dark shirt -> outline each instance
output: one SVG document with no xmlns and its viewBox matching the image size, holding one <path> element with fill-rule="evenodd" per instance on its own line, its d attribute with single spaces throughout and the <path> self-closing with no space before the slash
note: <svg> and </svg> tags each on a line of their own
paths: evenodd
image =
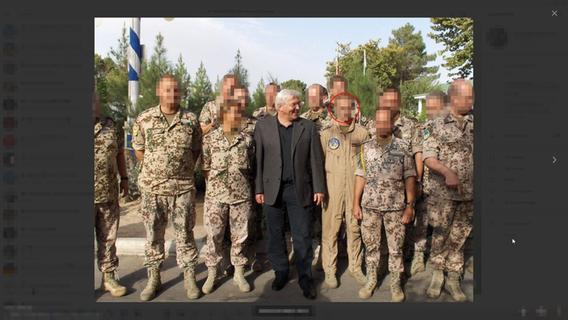
<svg viewBox="0 0 568 320">
<path fill-rule="evenodd" d="M 295 124 L 294 122 L 288 127 L 283 126 L 279 121 L 277 121 L 280 141 L 282 161 L 282 183 L 293 183 L 293 175 L 292 152 L 292 138 L 293 128 Z"/>
</svg>

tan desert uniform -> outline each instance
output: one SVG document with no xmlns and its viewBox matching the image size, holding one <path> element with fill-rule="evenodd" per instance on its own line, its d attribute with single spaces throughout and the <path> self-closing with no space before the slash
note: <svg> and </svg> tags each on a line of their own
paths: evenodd
<svg viewBox="0 0 568 320">
<path fill-rule="evenodd" d="M 321 132 L 321 142 L 325 160 L 325 165 L 327 189 L 329 194 L 323 207 L 322 224 L 322 250 L 323 268 L 326 273 L 333 274 L 337 271 L 338 235 L 343 220 L 345 220 L 347 239 L 347 246 L 349 261 L 349 270 L 354 271 L 360 269 L 362 265 L 362 244 L 360 228 L 358 222 L 352 215 L 354 191 L 354 184 L 357 156 L 361 144 L 369 138 L 369 133 L 365 128 L 353 121 L 344 134 L 341 130 L 339 125 L 336 121 L 327 129 Z"/>
<path fill-rule="evenodd" d="M 97 256 L 98 268 L 103 272 L 113 272 L 118 266 L 119 260 L 116 254 L 116 243 L 120 214 L 118 199 L 119 186 L 118 179 L 118 164 L 117 160 L 118 152 L 123 148 L 124 140 L 121 130 L 119 130 L 111 118 L 96 120 L 94 127 L 94 196 L 95 226 L 97 245 Z"/>
<path fill-rule="evenodd" d="M 254 155 L 253 133 L 254 123 L 249 122 L 229 140 L 226 136 L 221 127 L 215 129 L 203 138 L 203 170 L 209 172 L 204 207 L 204 222 L 207 233 L 207 243 L 205 261 L 206 267 L 215 267 L 222 261 L 223 237 L 228 226 L 231 237 L 231 249 L 230 256 L 231 264 L 235 266 L 241 266 L 247 263 L 245 246 L 249 237 L 249 226 L 252 222 L 253 211 L 252 204 L 252 162 Z"/>
<path fill-rule="evenodd" d="M 218 119 L 220 112 L 221 101 L 222 97 L 218 97 L 214 100 L 210 101 L 205 104 L 201 110 L 199 117 L 199 121 L 201 125 L 207 125 L 211 123 L 213 124 L 213 128 L 219 127 L 219 119 Z"/>
<path fill-rule="evenodd" d="M 159 267 L 164 259 L 164 236 L 169 214 L 175 231 L 176 237 L 176 257 L 178 265 L 182 268 L 194 267 L 197 261 L 198 253 L 193 234 L 193 230 L 195 222 L 195 209 L 194 160 L 201 151 L 201 142 L 202 136 L 201 129 L 195 114 L 180 108 L 170 124 L 162 113 L 159 105 L 145 111 L 139 115 L 133 127 L 133 149 L 138 150 L 144 150 L 144 156 L 138 180 L 139 187 L 142 194 L 141 213 L 146 232 L 145 260 L 144 266 L 148 268 Z"/>
<path fill-rule="evenodd" d="M 473 115 L 466 115 L 461 122 L 450 113 L 432 121 L 430 135 L 424 137 L 423 152 L 423 159 L 436 158 L 447 167 L 457 173 L 460 183 L 460 189 L 451 189 L 445 186 L 445 178 L 436 172 L 430 171 L 429 178 L 428 220 L 433 229 L 431 254 L 430 260 L 434 269 L 462 273 L 464 259 L 463 254 L 464 244 L 472 229 L 473 213 L 473 136 L 474 128 Z"/>
<path fill-rule="evenodd" d="M 363 219 L 361 225 L 361 230 L 365 248 L 366 263 L 368 268 L 376 269 L 380 262 L 381 253 L 379 248 L 381 243 L 381 229 L 384 225 L 388 246 L 389 258 L 388 265 L 390 273 L 400 273 L 404 271 L 402 253 L 405 235 L 405 226 L 401 220 L 406 204 L 406 196 L 405 179 L 416 175 L 414 163 L 408 144 L 401 139 L 392 136 L 392 141 L 384 146 L 380 146 L 375 139 L 370 140 L 361 147 L 361 152 L 358 157 L 356 174 L 366 179 L 361 203 Z"/>
</svg>

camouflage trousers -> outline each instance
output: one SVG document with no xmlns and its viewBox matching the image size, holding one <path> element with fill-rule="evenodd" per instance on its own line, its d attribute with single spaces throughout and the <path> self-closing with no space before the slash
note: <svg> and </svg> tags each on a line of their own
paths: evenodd
<svg viewBox="0 0 568 320">
<path fill-rule="evenodd" d="M 148 268 L 153 267 L 160 267 L 165 258 L 164 241 L 165 232 L 169 216 L 174 227 L 176 247 L 176 258 L 178 266 L 183 269 L 197 265 L 198 253 L 194 237 L 193 230 L 195 223 L 196 214 L 195 209 L 195 190 L 191 190 L 185 193 L 173 196 L 159 195 L 146 192 L 142 192 L 141 197 L 141 211 L 142 219 L 146 232 L 145 257 L 144 266 Z"/>
<path fill-rule="evenodd" d="M 117 239 L 117 232 L 119 224 L 120 212 L 118 201 L 107 203 L 98 203 L 94 205 L 95 215 L 95 231 L 97 246 L 97 259 L 98 267 L 101 272 L 111 272 L 118 268 L 119 260 L 116 254 L 116 248 L 115 244 Z"/>
<path fill-rule="evenodd" d="M 248 243 L 249 231 L 254 220 L 252 201 L 248 200 L 237 204 L 227 204 L 218 202 L 213 199 L 206 198 L 204 205 L 204 224 L 207 235 L 207 240 L 205 256 L 205 264 L 209 267 L 217 266 L 222 261 L 223 255 L 223 245 L 226 228 L 229 227 L 231 244 L 230 253 L 230 260 L 232 265 L 237 266 L 242 266 L 248 263 L 246 248 Z"/>
<path fill-rule="evenodd" d="M 381 251 L 380 249 L 382 234 L 381 230 L 384 225 L 389 254 L 388 259 L 388 268 L 391 273 L 404 271 L 403 260 L 403 248 L 405 236 L 405 225 L 401 222 L 403 210 L 393 211 L 382 211 L 366 208 L 362 208 L 362 214 L 361 233 L 365 249 L 366 263 L 368 267 L 373 266 L 378 267 L 381 259 Z"/>
<path fill-rule="evenodd" d="M 433 229 L 430 262 L 435 269 L 462 273 L 464 262 L 464 245 L 472 229 L 473 211 L 473 201 L 458 201 L 429 197 L 428 202 L 428 208 L 429 222 Z"/>
<path fill-rule="evenodd" d="M 406 228 L 406 233 L 405 246 L 404 250 L 410 252 L 414 249 L 414 252 L 420 252 L 424 253 L 427 248 L 428 217 L 427 210 L 427 198 L 429 198 L 425 195 L 416 202 L 415 213 L 415 218 L 414 223 Z"/>
</svg>

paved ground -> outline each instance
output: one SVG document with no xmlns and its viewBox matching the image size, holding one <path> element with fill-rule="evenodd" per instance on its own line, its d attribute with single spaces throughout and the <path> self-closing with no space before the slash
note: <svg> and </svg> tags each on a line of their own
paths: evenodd
<svg viewBox="0 0 568 320">
<path fill-rule="evenodd" d="M 248 293 L 241 293 L 233 284 L 231 279 L 226 277 L 219 280 L 219 284 L 213 293 L 202 297 L 194 302 L 236 302 L 293 303 L 304 304 L 309 302 L 302 295 L 293 271 L 292 278 L 288 284 L 283 290 L 276 292 L 270 289 L 273 278 L 273 272 L 268 269 L 261 273 L 248 272 L 245 276 L 252 285 L 252 291 Z M 379 290 L 375 292 L 372 298 L 368 300 L 362 300 L 358 298 L 358 291 L 360 287 L 352 277 L 345 270 L 346 261 L 342 259 L 340 266 L 340 287 L 335 289 L 322 288 L 324 272 L 314 271 L 314 276 L 318 293 L 317 302 L 390 302 L 390 276 L 388 275 L 380 284 Z M 142 265 L 144 257 L 130 256 L 120 256 L 120 282 L 129 288 L 128 294 L 120 298 L 114 298 L 108 293 L 104 293 L 99 289 L 101 278 L 100 272 L 95 271 L 95 296 L 97 302 L 140 302 L 139 295 L 146 283 L 146 272 Z M 175 257 L 168 257 L 162 267 L 162 289 L 154 302 L 181 302 L 188 301 L 183 286 L 183 275 L 175 262 Z M 429 299 L 423 295 L 430 281 L 430 269 L 408 280 L 404 288 L 407 298 L 407 302 L 449 302 L 453 301 L 445 291 L 437 301 Z M 462 286 L 470 301 L 473 301 L 473 274 L 466 272 Z M 197 278 L 198 286 L 201 287 L 205 281 L 207 274 L 206 268 L 202 261 L 197 267 Z"/>
<path fill-rule="evenodd" d="M 276 292 L 271 290 L 271 285 L 274 275 L 267 262 L 263 273 L 247 272 L 245 276 L 254 289 L 248 293 L 241 293 L 228 277 L 220 279 L 214 292 L 191 302 L 255 302 L 282 304 L 305 304 L 311 302 L 302 296 L 293 267 L 290 282 L 283 290 Z M 317 302 L 390 302 L 390 275 L 379 281 L 379 288 L 370 300 L 361 300 L 358 296 L 358 291 L 361 287 L 346 271 L 346 258 L 341 256 L 339 262 L 340 286 L 336 289 L 329 289 L 322 285 L 324 277 L 323 272 L 314 270 L 313 274 L 318 292 Z M 97 302 L 140 302 L 139 295 L 146 283 L 146 271 L 143 267 L 143 256 L 121 255 L 120 260 L 120 266 L 119 270 L 121 283 L 129 288 L 127 295 L 120 298 L 114 298 L 108 293 L 100 291 L 101 275 L 95 267 L 95 297 Z M 175 257 L 168 256 L 162 267 L 162 288 L 158 295 L 152 302 L 190 302 L 187 298 L 183 285 L 183 275 L 176 265 Z M 433 300 L 425 297 L 424 293 L 430 281 L 431 270 L 427 265 L 427 270 L 408 280 L 404 287 L 408 302 L 450 302 L 454 300 L 444 291 L 439 299 Z M 121 220 L 119 231 L 119 237 L 144 237 L 145 233 L 141 220 L 137 213 L 139 202 L 133 202 L 122 205 Z M 197 224 L 194 230 L 196 240 L 202 245 L 205 235 L 202 224 L 202 198 L 198 196 L 197 213 Z M 461 286 L 468 297 L 469 301 L 473 301 L 473 274 L 466 272 Z M 197 281 L 199 288 L 206 281 L 207 271 L 202 258 L 197 268 Z M 173 239 L 173 228 L 169 224 L 166 233 L 166 239 Z M 264 244 L 260 242 L 258 251 L 263 252 Z"/>
</svg>

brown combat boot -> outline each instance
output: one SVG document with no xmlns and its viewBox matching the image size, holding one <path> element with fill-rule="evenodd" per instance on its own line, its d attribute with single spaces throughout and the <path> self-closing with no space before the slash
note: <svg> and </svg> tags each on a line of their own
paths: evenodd
<svg viewBox="0 0 568 320">
<path fill-rule="evenodd" d="M 467 301 L 467 297 L 466 296 L 462 290 L 460 284 L 460 274 L 457 272 L 448 272 L 448 276 L 445 284 L 445 288 L 450 294 L 455 301 L 459 302 L 463 302 Z"/>
<path fill-rule="evenodd" d="M 109 291 L 112 296 L 115 297 L 120 297 L 125 295 L 127 290 L 124 286 L 120 285 L 120 284 L 115 277 L 115 272 L 113 271 L 111 272 L 103 272 L 102 283 L 101 288 L 105 291 Z"/>
<path fill-rule="evenodd" d="M 401 273 L 397 272 L 393 273 L 391 273 L 391 290 L 392 302 L 400 302 L 404 301 L 405 297 L 405 295 L 401 287 Z"/>
<path fill-rule="evenodd" d="M 184 271 L 184 286 L 187 291 L 187 295 L 188 299 L 194 300 L 199 298 L 200 296 L 200 291 L 196 283 L 194 267 L 187 267 Z"/>
<path fill-rule="evenodd" d="M 143 291 L 141 292 L 140 299 L 143 301 L 147 301 L 152 300 L 155 296 L 161 285 L 160 272 L 159 268 L 149 268 L 147 271 L 148 275 L 148 279 L 147 284 Z"/>
<path fill-rule="evenodd" d="M 377 270 L 376 266 L 367 266 L 367 281 L 365 285 L 359 291 L 359 297 L 363 299 L 368 299 L 372 296 L 377 284 Z"/>
<path fill-rule="evenodd" d="M 234 274 L 233 279 L 234 284 L 238 287 L 241 292 L 249 292 L 251 289 L 249 284 L 244 276 L 244 267 L 242 266 L 235 266 L 235 270 Z"/>
<path fill-rule="evenodd" d="M 352 270 L 350 268 L 349 272 L 352 277 L 361 285 L 365 285 L 367 283 L 367 279 L 363 272 L 362 273 L 361 267 L 356 267 L 356 268 Z"/>
<path fill-rule="evenodd" d="M 326 272 L 324 281 L 327 287 L 333 289 L 338 287 L 338 281 L 334 271 L 334 273 L 330 273 Z"/>
<path fill-rule="evenodd" d="M 215 282 L 217 275 L 217 268 L 215 267 L 208 267 L 208 274 L 207 279 L 202 288 L 202 292 L 205 294 L 209 294 L 214 291 L 213 290 L 215 283 Z"/>
<path fill-rule="evenodd" d="M 410 273 L 412 277 L 413 276 L 421 272 L 425 271 L 424 256 L 424 252 L 415 251 L 412 261 Z"/>
<path fill-rule="evenodd" d="M 440 296 L 442 287 L 444 283 L 444 275 L 443 270 L 434 269 L 431 282 L 427 290 L 426 295 L 430 298 L 436 299 Z"/>
</svg>

